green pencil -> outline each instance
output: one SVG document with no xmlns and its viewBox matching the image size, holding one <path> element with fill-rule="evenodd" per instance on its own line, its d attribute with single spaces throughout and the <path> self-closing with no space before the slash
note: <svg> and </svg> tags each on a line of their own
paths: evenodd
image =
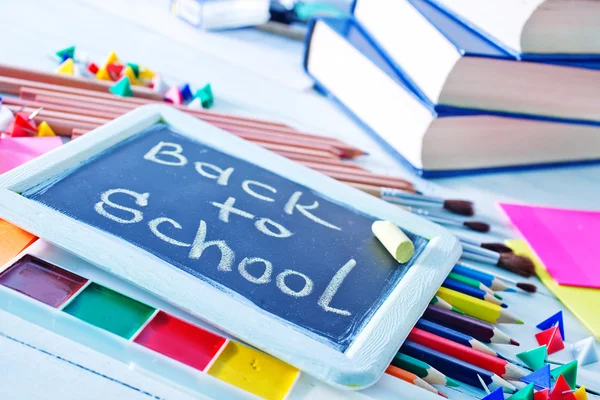
<svg viewBox="0 0 600 400">
<path fill-rule="evenodd" d="M 430 302 L 431 305 L 435 305 L 447 310 L 455 312 L 460 314 L 465 315 L 465 313 L 454 307 L 444 300 L 442 299 L 438 296 L 434 296 Z"/>
<path fill-rule="evenodd" d="M 464 276 L 454 272 L 452 272 L 447 276 L 450 278 L 463 283 L 470 286 L 477 288 L 484 291 L 500 300 L 504 300 L 492 290 L 481 282 L 469 277 Z"/>
<path fill-rule="evenodd" d="M 411 372 L 430 384 L 438 384 L 453 387 L 458 387 L 459 383 L 451 378 L 447 377 L 442 373 L 428 364 L 422 361 L 402 353 L 398 352 L 392 361 L 392 365 Z"/>
</svg>

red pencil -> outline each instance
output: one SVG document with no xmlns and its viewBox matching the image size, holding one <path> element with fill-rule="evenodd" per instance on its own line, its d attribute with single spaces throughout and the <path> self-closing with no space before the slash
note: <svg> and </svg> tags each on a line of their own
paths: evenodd
<svg viewBox="0 0 600 400">
<path fill-rule="evenodd" d="M 503 359 L 482 352 L 417 328 L 413 328 L 407 339 L 431 349 L 474 365 L 494 373 L 507 380 L 513 380 L 517 381 L 527 373 L 516 366 Z"/>
</svg>

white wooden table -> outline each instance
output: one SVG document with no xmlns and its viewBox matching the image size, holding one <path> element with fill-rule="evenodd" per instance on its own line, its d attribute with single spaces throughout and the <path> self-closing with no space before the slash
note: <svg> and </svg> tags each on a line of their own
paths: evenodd
<svg viewBox="0 0 600 400">
<path fill-rule="evenodd" d="M 600 209 L 600 165 L 525 172 L 516 172 L 446 179 L 427 182 L 412 176 L 393 160 L 334 104 L 309 89 L 309 81 L 301 73 L 302 43 L 273 37 L 253 31 L 238 31 L 220 34 L 199 32 L 169 15 L 166 0 L 67 0 L 52 2 L 29 0 L 0 2 L 0 62 L 48 70 L 56 68 L 56 63 L 48 56 L 57 50 L 74 44 L 100 63 L 112 49 L 125 60 L 139 63 L 163 74 L 170 83 L 188 82 L 197 87 L 207 82 L 212 84 L 216 99 L 214 110 L 279 120 L 304 130 L 340 138 L 368 151 L 369 155 L 362 163 L 371 170 L 412 179 L 426 192 L 476 200 L 478 217 L 494 224 L 495 236 L 480 237 L 489 241 L 515 236 L 495 207 L 494 201 L 503 200 L 586 209 Z M 501 326 L 504 330 L 519 340 L 522 347 L 497 347 L 511 359 L 515 353 L 535 346 L 535 324 L 564 307 L 542 287 L 539 294 L 533 296 L 517 293 L 505 295 L 510 308 L 527 323 L 523 326 Z M 586 337 L 591 334 L 567 310 L 565 320 L 569 343 Z M 586 385 L 600 392 L 600 364 L 584 367 L 580 375 Z M 311 398 L 311 381 L 300 381 L 299 393 Z M 552 356 L 554 360 L 570 360 L 571 353 L 567 350 Z M 446 390 L 454 398 L 477 398 Z M 491 267 L 494 272 L 509 274 Z M 304 398 L 299 394 L 291 398 Z"/>
</svg>

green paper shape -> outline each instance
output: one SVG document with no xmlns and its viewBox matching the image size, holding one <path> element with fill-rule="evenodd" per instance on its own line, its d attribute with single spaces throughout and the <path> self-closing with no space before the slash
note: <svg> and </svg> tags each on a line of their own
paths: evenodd
<svg viewBox="0 0 600 400">
<path fill-rule="evenodd" d="M 522 361 L 530 368 L 535 371 L 543 367 L 547 358 L 547 346 L 543 345 L 536 348 L 523 352 L 517 354 L 516 356 Z"/>
<path fill-rule="evenodd" d="M 578 369 L 578 360 L 573 361 L 563 365 L 556 368 L 551 371 L 551 376 L 556 380 L 562 374 L 570 388 L 574 390 L 576 389 L 576 385 Z"/>
<path fill-rule="evenodd" d="M 534 396 L 534 385 L 533 383 L 529 383 L 526 387 L 520 390 L 508 398 L 508 400 L 533 400 Z"/>
<path fill-rule="evenodd" d="M 134 73 L 134 74 L 136 78 L 139 78 L 139 72 L 140 68 L 138 64 L 132 63 L 127 63 L 126 65 L 130 67 Z"/>
<path fill-rule="evenodd" d="M 211 83 L 207 84 L 202 88 L 196 91 L 195 97 L 199 98 L 203 107 L 205 108 L 209 108 L 213 105 L 214 101 L 214 97 L 212 92 Z"/>
<path fill-rule="evenodd" d="M 125 76 L 122 78 L 113 85 L 109 90 L 112 93 L 119 96 L 124 97 L 133 97 L 133 93 L 130 84 L 129 79 Z"/>
<path fill-rule="evenodd" d="M 105 287 L 95 283 L 91 283 L 66 306 L 63 311 L 86 322 L 126 339 L 130 339 L 148 320 L 154 313 L 155 309 L 145 304 L 130 298 Z"/>
<path fill-rule="evenodd" d="M 68 58 L 70 58 L 74 59 L 75 50 L 75 46 L 71 46 L 57 51 L 55 54 L 58 58 L 62 59 L 65 55 L 68 55 Z"/>
</svg>

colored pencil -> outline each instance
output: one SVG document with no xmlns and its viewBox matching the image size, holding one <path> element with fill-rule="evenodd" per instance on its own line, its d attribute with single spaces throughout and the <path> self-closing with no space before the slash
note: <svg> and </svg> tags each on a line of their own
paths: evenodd
<svg viewBox="0 0 600 400">
<path fill-rule="evenodd" d="M 451 378 L 447 377 L 428 364 L 422 361 L 402 353 L 399 351 L 392 361 L 392 365 L 410 372 L 413 373 L 431 385 L 436 384 L 454 387 L 460 386 L 460 384 Z"/>
<path fill-rule="evenodd" d="M 502 357 L 494 350 L 471 336 L 428 320 L 422 318 L 416 323 L 415 327 L 463 345 L 496 357 Z"/>
<path fill-rule="evenodd" d="M 492 390 L 501 387 L 507 391 L 514 392 L 515 387 L 505 380 L 492 372 L 476 366 L 421 345 L 410 340 L 406 340 L 400 350 L 404 354 L 406 354 L 425 362 L 431 365 L 444 374 L 458 381 L 478 388 L 482 388 L 478 375 L 479 375 L 485 384 Z"/>
<path fill-rule="evenodd" d="M 524 371 L 506 360 L 487 354 L 445 338 L 417 328 L 413 328 L 407 339 L 421 345 L 487 370 L 490 371 L 507 380 L 518 380 L 528 374 Z"/>
<path fill-rule="evenodd" d="M 463 312 L 449 304 L 449 303 L 442 299 L 438 296 L 434 296 L 430 302 L 431 305 L 435 305 L 446 310 L 457 313 L 461 314 L 465 314 Z"/>
<path fill-rule="evenodd" d="M 485 285 L 494 291 L 505 291 L 512 288 L 504 282 L 493 275 L 477 270 L 473 269 L 462 264 L 456 264 L 453 269 L 453 272 L 481 281 Z"/>
<path fill-rule="evenodd" d="M 412 384 L 419 387 L 441 396 L 447 398 L 447 396 L 440 392 L 428 383 L 416 375 L 412 373 L 397 367 L 389 365 L 385 372 L 390 375 Z"/>
<path fill-rule="evenodd" d="M 475 279 L 459 274 L 455 272 L 451 272 L 448 276 L 448 278 L 458 281 L 473 287 L 484 291 L 489 294 L 493 295 L 502 301 L 502 297 L 499 296 L 492 290 L 481 282 Z"/>
<path fill-rule="evenodd" d="M 478 289 L 453 279 L 448 278 L 443 282 L 442 286 L 447 288 L 467 295 L 478 299 L 483 300 L 502 307 L 505 308 L 507 307 L 503 302 L 494 296 L 480 289 Z"/>
<path fill-rule="evenodd" d="M 491 324 L 471 317 L 467 315 L 462 315 L 442 308 L 435 305 L 429 305 L 425 311 L 423 318 L 450 328 L 457 330 L 485 343 L 506 344 L 519 345 L 519 343 Z"/>
<path fill-rule="evenodd" d="M 494 323 L 507 323 L 524 324 L 520 319 L 499 306 L 464 294 L 456 291 L 441 287 L 437 293 L 438 296 L 460 310 L 469 315 L 487 322 Z"/>
</svg>

